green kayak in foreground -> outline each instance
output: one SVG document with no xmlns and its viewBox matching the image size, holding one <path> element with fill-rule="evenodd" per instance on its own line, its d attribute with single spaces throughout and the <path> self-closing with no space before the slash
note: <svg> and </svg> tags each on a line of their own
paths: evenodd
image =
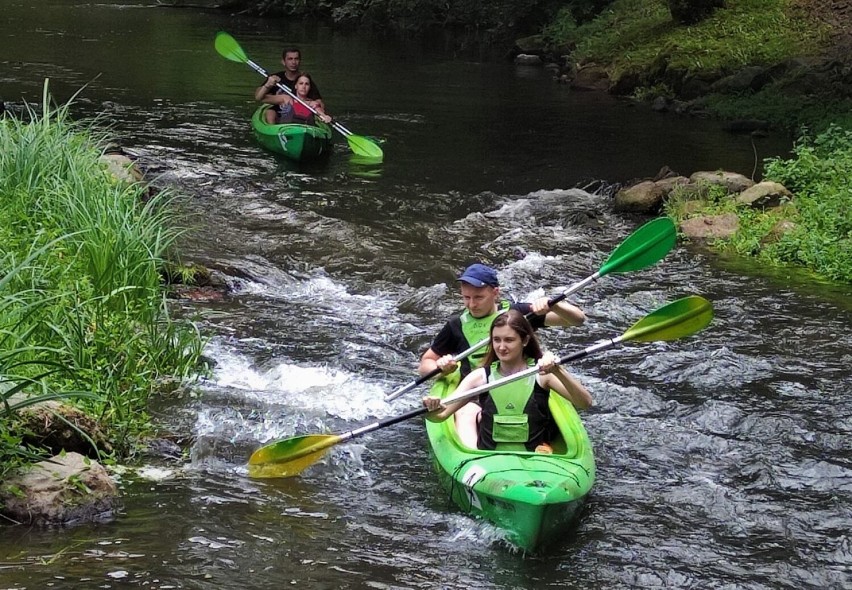
<svg viewBox="0 0 852 590">
<path fill-rule="evenodd" d="M 265 121 L 265 113 L 272 105 L 262 105 L 252 116 L 251 122 L 256 138 L 264 148 L 287 157 L 296 161 L 307 161 L 317 159 L 330 153 L 332 148 L 332 128 L 321 121 L 317 121 L 317 125 L 310 125 L 295 123 L 276 124 L 271 125 Z"/>
<path fill-rule="evenodd" d="M 508 532 L 507 540 L 527 551 L 536 551 L 562 539 L 573 523 L 595 480 L 595 462 L 591 443 L 579 416 L 573 406 L 558 394 L 551 392 L 549 406 L 562 436 L 551 442 L 554 454 L 477 450 L 464 446 L 458 438 L 453 417 L 439 423 L 425 421 L 434 464 L 444 487 L 458 506 L 464 511 L 487 520 Z M 452 393 L 458 383 L 447 379 L 439 379 L 429 393 L 443 398 Z"/>
</svg>

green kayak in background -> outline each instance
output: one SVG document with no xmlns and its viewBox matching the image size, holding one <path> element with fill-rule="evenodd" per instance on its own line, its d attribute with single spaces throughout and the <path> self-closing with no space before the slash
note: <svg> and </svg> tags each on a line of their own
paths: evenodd
<svg viewBox="0 0 852 590">
<path fill-rule="evenodd" d="M 253 113 L 251 121 L 256 138 L 264 148 L 287 157 L 295 161 L 305 161 L 314 160 L 328 155 L 332 148 L 332 128 L 321 121 L 317 121 L 317 125 L 310 125 L 295 123 L 276 124 L 272 125 L 266 122 L 265 113 L 272 105 L 263 105 Z"/>
<path fill-rule="evenodd" d="M 442 484 L 457 505 L 464 511 L 487 520 L 508 532 L 507 540 L 527 551 L 545 549 L 549 544 L 562 540 L 572 525 L 595 480 L 595 463 L 592 446 L 581 420 L 574 407 L 558 394 L 551 392 L 549 407 L 562 435 L 552 442 L 553 455 L 520 451 L 488 451 L 472 449 L 463 445 L 458 438 L 453 417 L 439 423 L 425 421 L 433 460 Z M 458 385 L 450 377 L 437 380 L 429 394 L 444 398 Z"/>
</svg>

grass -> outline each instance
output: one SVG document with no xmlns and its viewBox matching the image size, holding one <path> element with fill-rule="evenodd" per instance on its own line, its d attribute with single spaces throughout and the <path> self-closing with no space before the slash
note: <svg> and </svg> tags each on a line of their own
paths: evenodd
<svg viewBox="0 0 852 590">
<path fill-rule="evenodd" d="M 740 222 L 739 230 L 732 238 L 718 242 L 718 246 L 741 255 L 752 256 L 772 265 L 793 264 L 807 268 L 832 281 L 852 283 L 852 186 L 848 183 L 852 172 L 852 131 L 836 125 L 817 135 L 804 134 L 794 146 L 794 157 L 789 159 L 773 158 L 765 163 L 764 178 L 781 183 L 794 193 L 794 199 L 780 207 L 764 211 L 739 205 L 718 188 L 708 191 L 701 208 L 689 208 L 688 202 L 689 195 L 676 191 L 666 204 L 666 213 L 679 221 L 693 214 L 708 215 L 732 212 L 737 214 Z M 790 228 L 778 238 L 773 231 L 783 222 Z"/>
<path fill-rule="evenodd" d="M 33 450 L 22 450 L 20 435 L 13 430 L 15 412 L 32 401 L 73 396 L 76 404 L 98 419 L 109 434 L 110 444 L 120 457 L 132 452 L 135 438 L 149 427 L 148 401 L 162 379 L 193 378 L 203 342 L 191 323 L 170 318 L 159 271 L 180 233 L 170 221 L 172 195 L 165 193 L 144 200 L 142 186 L 128 185 L 112 178 L 98 162 L 107 138 L 94 125 L 71 122 L 67 106 L 52 108 L 46 87 L 41 115 L 30 109 L 28 120 L 0 118 L 0 336 L 0 472 L 32 456 Z M 22 400 L 14 394 L 28 394 L 31 398 Z"/>
<path fill-rule="evenodd" d="M 806 55 L 816 52 L 826 40 L 827 30 L 796 11 L 789 2 L 782 0 L 728 0 L 726 8 L 718 10 L 697 25 L 685 26 L 674 22 L 664 1 L 658 0 L 617 0 L 592 20 L 579 26 L 573 25 L 569 11 L 564 9 L 554 23 L 545 30 L 545 35 L 553 42 L 573 42 L 577 44 L 574 58 L 609 64 L 613 75 L 629 70 L 647 71 L 664 55 L 669 67 L 693 73 L 705 71 L 727 72 L 746 65 L 776 63 L 788 57 Z"/>
<path fill-rule="evenodd" d="M 571 5 L 562 9 L 554 21 L 544 29 L 544 37 L 552 47 L 576 46 L 570 56 L 577 63 L 592 62 L 605 67 L 614 83 L 626 75 L 628 80 L 638 79 L 635 97 L 642 100 L 661 96 L 676 98 L 679 85 L 692 78 L 714 81 L 748 66 L 770 67 L 794 58 L 819 55 L 830 46 L 832 31 L 819 11 L 819 5 L 797 0 L 727 0 L 726 5 L 695 25 L 688 26 L 674 23 L 664 0 L 616 0 L 591 20 L 578 25 L 571 17 Z M 797 132 L 804 126 L 824 131 L 831 122 L 847 126 L 852 120 L 852 101 L 825 79 L 821 88 L 815 87 L 813 80 L 796 83 L 793 73 L 786 73 L 784 79 L 769 84 L 759 91 L 705 96 L 701 100 L 701 108 L 723 118 L 755 118 Z"/>
</svg>

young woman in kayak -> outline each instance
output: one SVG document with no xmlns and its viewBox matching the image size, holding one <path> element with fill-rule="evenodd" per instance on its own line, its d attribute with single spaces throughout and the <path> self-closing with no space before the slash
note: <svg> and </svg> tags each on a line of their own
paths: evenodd
<svg viewBox="0 0 852 590">
<path fill-rule="evenodd" d="M 309 98 L 312 82 L 310 75 L 306 73 L 300 73 L 294 83 L 294 92 L 301 101 L 296 100 L 287 94 L 276 95 L 276 108 L 266 111 L 266 119 L 268 124 L 301 123 L 315 126 L 315 114 L 302 103 L 306 104 L 316 110 L 320 120 L 330 124 L 333 118 L 325 113 L 324 104 L 321 99 L 313 100 Z"/>
<path fill-rule="evenodd" d="M 460 382 L 456 392 L 462 392 L 539 365 L 539 372 L 483 393 L 476 401 L 463 401 L 441 408 L 441 398 L 429 396 L 423 398 L 424 406 L 432 412 L 426 418 L 435 421 L 442 421 L 456 413 L 456 429 L 462 442 L 472 448 L 492 450 L 510 446 L 517 448 L 521 443 L 527 451 L 552 452 L 548 443 L 552 437 L 553 420 L 548 407 L 549 391 L 553 390 L 579 409 L 591 407 L 593 401 L 587 389 L 560 366 L 556 365 L 557 357 L 550 352 L 543 352 L 530 324 L 519 311 L 512 309 L 495 318 L 491 326 L 489 347 L 481 367 L 473 371 Z"/>
</svg>

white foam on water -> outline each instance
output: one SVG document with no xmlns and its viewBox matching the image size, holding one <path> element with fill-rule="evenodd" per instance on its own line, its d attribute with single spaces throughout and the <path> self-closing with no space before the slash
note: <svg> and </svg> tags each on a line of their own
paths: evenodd
<svg viewBox="0 0 852 590">
<path fill-rule="evenodd" d="M 279 405 L 298 408 L 309 413 L 323 412 L 347 420 L 356 420 L 386 414 L 389 408 L 384 399 L 385 388 L 354 373 L 324 365 L 306 366 L 283 360 L 266 369 L 255 367 L 247 357 L 230 355 L 217 358 L 218 364 L 213 376 L 213 382 L 218 389 L 226 389 L 244 399 L 256 401 L 272 406 Z"/>
<path fill-rule="evenodd" d="M 260 295 L 273 299 L 283 299 L 293 303 L 313 306 L 330 304 L 336 309 L 351 312 L 368 313 L 368 315 L 384 318 L 395 313 L 396 303 L 388 293 L 354 294 L 350 293 L 345 285 L 328 276 L 323 269 L 316 269 L 313 275 L 304 280 L 288 281 L 276 277 L 280 270 L 265 276 L 265 281 L 242 279 L 235 288 L 238 293 Z"/>
<path fill-rule="evenodd" d="M 137 472 L 138 476 L 149 481 L 164 481 L 174 479 L 177 474 L 177 470 L 150 466 L 145 466 L 138 469 Z"/>
</svg>

